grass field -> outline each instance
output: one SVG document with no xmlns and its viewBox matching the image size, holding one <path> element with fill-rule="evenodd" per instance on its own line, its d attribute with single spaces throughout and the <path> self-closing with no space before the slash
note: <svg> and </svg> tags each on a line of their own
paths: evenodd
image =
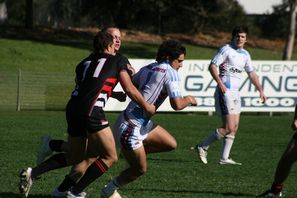
<svg viewBox="0 0 297 198">
<path fill-rule="evenodd" d="M 4 69 L 8 71 L 17 71 L 20 69 L 27 71 L 46 72 L 74 73 L 74 68 L 78 62 L 89 54 L 91 50 L 91 41 L 83 43 L 58 43 L 40 42 L 27 40 L 5 39 L 0 37 L 0 69 Z M 122 53 L 129 58 L 141 58 L 154 59 L 158 45 L 156 44 L 122 42 L 121 54 Z M 186 45 L 187 51 L 186 59 L 209 59 L 213 56 L 217 49 L 188 44 Z M 282 56 L 282 51 L 252 48 L 246 48 L 249 50 L 253 60 L 281 60 Z M 293 60 L 297 60 L 297 53 L 295 52 L 292 57 Z"/>
<path fill-rule="evenodd" d="M 287 115 L 270 117 L 265 115 L 258 116 L 242 114 L 241 125 L 231 153 L 233 159 L 243 163 L 242 166 L 219 165 L 218 161 L 221 142 L 214 143 L 209 152 L 209 164 L 205 165 L 198 161 L 197 156 L 190 148 L 205 137 L 215 127 L 220 123 L 218 117 L 196 114 L 187 114 L 179 113 L 163 114 L 155 115 L 154 120 L 171 132 L 178 142 L 178 148 L 173 152 L 148 155 L 148 170 L 147 175 L 121 189 L 120 192 L 124 198 L 173 197 L 203 197 L 207 198 L 224 197 L 253 197 L 270 187 L 276 165 L 286 145 L 292 134 L 289 127 L 293 115 Z M 38 147 L 40 137 L 46 133 L 56 138 L 66 138 L 66 125 L 63 111 L 25 111 L 21 112 L 5 111 L 0 111 L 0 129 L 1 133 L 0 144 L 0 167 L 0 179 L 1 183 L 0 198 L 18 197 L 18 173 L 20 169 L 29 166 L 34 166 L 36 151 Z M 54 187 L 61 182 L 68 171 L 68 167 L 60 170 L 56 170 L 45 174 L 33 184 L 30 197 L 37 198 L 49 198 Z M 89 198 L 97 197 L 100 190 L 110 179 L 127 165 L 121 158 L 118 163 L 110 169 L 108 173 L 96 181 L 86 189 Z M 297 197 L 296 179 L 297 173 L 295 166 L 285 185 L 285 197 Z M 108 113 L 107 115 L 112 125 L 118 113 Z"/>
<path fill-rule="evenodd" d="M 196 153 L 189 149 L 206 136 L 210 131 L 220 123 L 217 117 L 197 114 L 177 114 L 159 114 L 155 116 L 154 120 L 170 131 L 177 140 L 178 148 L 174 151 L 167 153 L 155 154 L 148 156 L 148 171 L 147 175 L 119 190 L 124 198 L 185 197 L 203 197 L 207 198 L 224 197 L 253 197 L 264 190 L 270 187 L 276 165 L 292 133 L 289 128 L 290 123 L 293 115 L 287 115 L 270 117 L 263 115 L 259 116 L 251 115 L 243 115 L 240 128 L 231 154 L 234 159 L 244 164 L 240 166 L 222 166 L 218 164 L 221 141 L 214 144 L 209 153 L 209 164 L 205 165 L 199 162 Z M 41 90 L 45 93 L 55 93 L 61 98 L 50 97 L 45 99 L 44 105 L 46 109 L 63 109 L 72 86 L 68 86 L 68 81 L 61 80 L 66 76 L 73 82 L 74 68 L 79 61 L 90 53 L 91 42 L 79 43 L 68 43 L 40 42 L 28 40 L 6 39 L 0 37 L 0 105 L 10 104 L 15 105 L 15 93 L 18 69 L 22 69 L 24 75 L 39 74 L 50 75 L 64 85 L 51 84 L 44 86 L 46 79 L 33 79 L 35 87 L 31 86 L 29 91 L 36 91 L 36 96 Z M 11 198 L 18 197 L 18 174 L 20 169 L 29 166 L 34 166 L 36 151 L 38 147 L 40 137 L 44 134 L 49 134 L 56 138 L 66 139 L 66 123 L 63 111 L 25 111 L 17 112 L 0 109 L 0 129 L 1 133 L 0 144 L 0 198 Z M 29 197 L 35 198 L 50 198 L 51 191 L 62 181 L 69 168 L 48 172 L 34 183 Z M 158 46 L 154 44 L 136 43 L 129 43 L 123 42 L 122 53 L 130 58 L 154 58 Z M 109 181 L 111 177 L 116 175 L 127 165 L 121 158 L 118 163 L 110 169 L 108 173 L 99 179 L 86 189 L 89 198 L 99 197 L 98 193 L 103 186 Z M 191 45 L 187 45 L 187 59 L 210 59 L 217 49 Z M 248 48 L 254 60 L 281 60 L 282 52 L 262 49 Z M 290 176 L 286 182 L 285 197 L 297 197 L 296 175 L 297 177 L 296 167 L 294 167 Z M 108 113 L 109 120 L 113 123 L 117 115 L 116 113 Z M 293 53 L 293 60 L 297 60 L 297 53 Z M 61 96 L 65 96 L 62 101 Z"/>
</svg>

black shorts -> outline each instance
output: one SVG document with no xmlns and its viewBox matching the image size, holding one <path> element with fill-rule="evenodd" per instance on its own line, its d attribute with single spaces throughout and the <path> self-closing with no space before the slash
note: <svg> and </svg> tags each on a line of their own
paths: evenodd
<svg viewBox="0 0 297 198">
<path fill-rule="evenodd" d="M 109 127 L 109 124 L 105 117 L 105 115 L 103 109 L 95 106 L 90 115 L 88 115 L 80 111 L 78 106 L 70 102 L 67 105 L 66 110 L 66 117 L 68 126 L 67 129 L 68 134 L 73 137 L 87 137 L 88 132 L 89 133 L 95 133 L 107 127 Z"/>
<path fill-rule="evenodd" d="M 293 134 L 293 139 L 297 140 L 297 132 L 295 132 L 294 136 Z"/>
</svg>

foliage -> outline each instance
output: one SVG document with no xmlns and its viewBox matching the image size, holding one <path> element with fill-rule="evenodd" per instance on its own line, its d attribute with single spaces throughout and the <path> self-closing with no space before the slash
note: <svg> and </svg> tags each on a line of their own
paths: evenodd
<svg viewBox="0 0 297 198">
<path fill-rule="evenodd" d="M 216 30 L 221 31 L 232 28 L 234 24 L 245 23 L 246 19 L 243 9 L 239 5 L 236 0 L 216 0 L 212 1 L 196 0 L 187 0 L 183 1 L 175 0 L 160 0 L 158 1 L 152 0 L 77 0 L 40 0 L 34 2 L 34 14 L 35 24 L 56 27 L 81 26 L 102 26 L 112 24 L 128 29 L 130 28 L 159 33 L 186 32 L 199 32 L 205 30 Z M 10 0 L 8 4 L 9 16 L 10 21 L 13 19 L 23 25 L 23 19 L 25 15 L 24 2 L 19 0 Z M 224 22 L 224 26 L 220 25 Z"/>
<path fill-rule="evenodd" d="M 288 30 L 288 4 L 289 0 L 284 0 L 281 4 L 274 7 L 273 13 L 269 15 L 251 16 L 247 16 L 240 4 L 235 0 L 214 0 L 210 1 L 200 0 L 185 0 L 183 1 L 177 0 L 89 0 L 34 0 L 34 21 L 36 25 L 64 28 L 71 26 L 82 27 L 90 26 L 101 27 L 112 24 L 124 29 L 133 29 L 151 32 L 160 34 L 169 33 L 192 33 L 214 31 L 229 31 L 236 25 L 244 24 L 250 27 L 254 35 L 258 35 L 272 38 L 279 37 L 286 37 Z M 20 25 L 24 24 L 25 14 L 25 1 L 21 0 L 10 0 L 6 2 L 8 10 L 8 23 Z"/>
<path fill-rule="evenodd" d="M 9 24 L 18 25 L 24 25 L 25 21 L 25 1 L 17 0 L 8 0 L 7 2 L 6 0 L 7 12 L 8 18 L 8 22 Z"/>
<path fill-rule="evenodd" d="M 289 0 L 283 0 L 283 3 L 274 7 L 274 10 L 272 14 L 266 16 L 260 21 L 258 23 L 262 28 L 263 36 L 271 38 L 276 38 L 274 37 L 282 38 L 286 38 L 289 30 L 288 28 L 289 26 Z"/>
</svg>

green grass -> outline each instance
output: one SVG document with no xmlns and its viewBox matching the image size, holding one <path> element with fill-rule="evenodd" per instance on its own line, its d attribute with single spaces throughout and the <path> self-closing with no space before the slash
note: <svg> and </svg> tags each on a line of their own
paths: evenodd
<svg viewBox="0 0 297 198">
<path fill-rule="evenodd" d="M 270 117 L 264 116 L 242 115 L 241 124 L 231 154 L 234 159 L 244 164 L 241 166 L 224 166 L 217 164 L 222 141 L 214 143 L 209 152 L 209 164 L 205 165 L 198 161 L 197 156 L 190 148 L 206 137 L 211 130 L 220 124 L 218 117 L 195 114 L 171 113 L 173 114 L 157 114 L 153 120 L 158 123 L 169 131 L 177 139 L 178 147 L 175 151 L 148 155 L 148 170 L 146 175 L 121 189 L 120 193 L 126 198 L 171 197 L 202 197 L 206 198 L 233 197 L 253 197 L 270 187 L 276 165 L 292 134 L 289 127 L 293 115 L 287 115 Z M 66 139 L 66 124 L 63 111 L 26 111 L 20 112 L 0 111 L 0 129 L 1 133 L 0 144 L 0 179 L 1 183 L 0 198 L 18 197 L 18 171 L 24 167 L 35 165 L 35 155 L 41 135 L 48 134 L 56 138 Z M 69 168 L 60 169 L 45 174 L 33 184 L 30 197 L 37 198 L 50 198 L 51 191 L 62 181 Z M 109 181 L 111 177 L 116 175 L 127 165 L 121 158 L 118 163 L 111 168 L 108 173 L 96 181 L 86 189 L 89 197 L 99 197 L 98 193 L 103 186 Z M 295 182 L 297 174 L 295 165 L 285 184 L 285 197 L 296 197 L 297 187 Z M 113 124 L 117 114 L 108 112 L 107 116 L 111 124 Z"/>
<path fill-rule="evenodd" d="M 48 72 L 73 73 L 75 65 L 90 53 L 91 43 L 55 43 L 53 43 L 25 40 L 5 39 L 1 38 L 0 41 L 0 68 L 10 71 L 17 71 L 18 69 L 42 72 Z M 129 58 L 143 58 L 154 59 L 158 45 L 154 44 L 123 42 L 121 52 Z M 216 49 L 187 44 L 187 54 L 186 59 L 210 59 L 216 51 Z M 282 55 L 282 51 L 275 51 L 263 49 L 248 48 L 253 60 L 281 60 Z M 297 53 L 294 53 L 293 60 L 297 60 Z"/>
</svg>

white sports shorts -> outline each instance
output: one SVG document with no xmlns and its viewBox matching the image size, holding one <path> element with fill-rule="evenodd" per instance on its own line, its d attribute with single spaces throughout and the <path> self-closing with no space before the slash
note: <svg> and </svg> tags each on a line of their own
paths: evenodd
<svg viewBox="0 0 297 198">
<path fill-rule="evenodd" d="M 214 95 L 215 99 L 215 109 L 218 116 L 224 116 L 232 114 L 232 115 L 236 114 L 240 114 L 241 110 L 241 99 L 239 91 L 235 91 L 227 90 L 225 94 L 224 94 L 217 88 Z"/>
<path fill-rule="evenodd" d="M 116 122 L 114 126 L 113 132 L 116 143 L 118 149 L 123 148 L 127 150 L 135 150 L 142 146 L 143 144 L 143 140 L 147 137 L 149 132 L 152 130 L 154 123 L 150 120 L 145 124 L 147 125 L 136 125 L 131 122 L 132 121 L 126 120 L 124 115 L 125 111 L 122 111 Z"/>
</svg>

